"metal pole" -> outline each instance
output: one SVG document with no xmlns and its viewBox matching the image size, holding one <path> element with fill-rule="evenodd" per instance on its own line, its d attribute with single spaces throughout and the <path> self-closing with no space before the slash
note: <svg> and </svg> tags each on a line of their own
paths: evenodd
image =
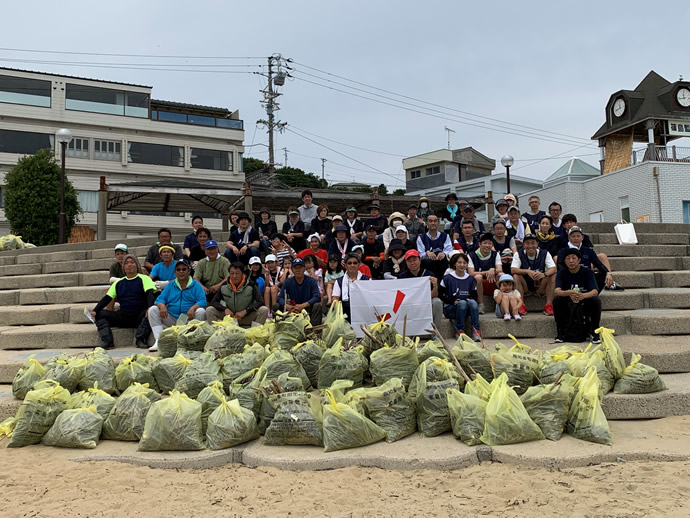
<svg viewBox="0 0 690 518">
<path fill-rule="evenodd" d="M 507 194 L 511 193 L 510 182 L 510 166 L 506 166 L 506 186 Z"/>
<path fill-rule="evenodd" d="M 59 225 L 59 231 L 58 244 L 65 244 L 65 217 L 64 208 L 65 186 L 65 163 L 67 142 L 61 142 L 61 187 L 60 202 Z"/>
<path fill-rule="evenodd" d="M 328 159 L 322 158 L 321 157 L 322 165 L 322 180 L 326 179 L 325 178 L 325 164 L 327 160 Z"/>
<path fill-rule="evenodd" d="M 274 117 L 273 112 L 274 108 L 273 87 L 273 57 L 268 57 L 268 84 L 267 86 L 269 94 L 268 114 L 269 152 L 269 173 L 273 173 L 275 169 L 274 148 L 274 137 L 273 133 L 274 129 Z"/>
</svg>

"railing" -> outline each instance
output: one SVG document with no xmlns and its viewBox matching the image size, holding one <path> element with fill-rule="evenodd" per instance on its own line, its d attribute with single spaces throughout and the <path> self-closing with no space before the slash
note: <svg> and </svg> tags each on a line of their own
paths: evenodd
<svg viewBox="0 0 690 518">
<path fill-rule="evenodd" d="M 649 147 L 633 151 L 631 159 L 631 164 L 634 165 L 638 163 L 650 161 L 677 162 L 683 162 L 690 163 L 690 147 L 664 146 L 655 146 L 652 154 Z"/>
</svg>

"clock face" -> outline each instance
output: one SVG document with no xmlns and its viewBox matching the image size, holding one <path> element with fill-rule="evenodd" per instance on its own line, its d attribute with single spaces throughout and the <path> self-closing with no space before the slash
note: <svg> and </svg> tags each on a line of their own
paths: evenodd
<svg viewBox="0 0 690 518">
<path fill-rule="evenodd" d="M 677 100 L 679 104 L 683 107 L 690 107 L 690 89 L 686 88 L 680 88 L 677 92 Z"/>
<path fill-rule="evenodd" d="M 615 101 L 615 102 L 613 106 L 613 113 L 616 117 L 620 117 L 625 112 L 626 108 L 626 103 L 624 99 L 620 98 Z"/>
</svg>

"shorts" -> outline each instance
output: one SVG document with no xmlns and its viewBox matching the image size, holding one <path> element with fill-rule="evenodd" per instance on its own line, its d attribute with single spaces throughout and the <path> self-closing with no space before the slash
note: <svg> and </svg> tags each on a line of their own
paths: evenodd
<svg viewBox="0 0 690 518">
<path fill-rule="evenodd" d="M 527 287 L 527 291 L 530 292 L 536 293 L 537 292 L 539 288 L 535 286 L 534 282 L 531 277 L 527 275 L 523 275 L 523 280 L 524 278 Z M 542 282 L 546 282 L 546 279 L 543 279 Z"/>
<path fill-rule="evenodd" d="M 499 318 L 503 318 L 504 316 L 501 309 L 499 304 L 496 304 L 495 311 L 496 316 Z"/>
</svg>

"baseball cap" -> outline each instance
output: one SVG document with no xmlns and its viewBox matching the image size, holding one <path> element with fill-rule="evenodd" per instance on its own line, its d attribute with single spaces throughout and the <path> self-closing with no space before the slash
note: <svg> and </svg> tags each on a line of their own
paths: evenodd
<svg viewBox="0 0 690 518">
<path fill-rule="evenodd" d="M 213 240 L 210 240 L 206 242 L 204 246 L 205 249 L 209 249 L 214 247 L 218 247 L 218 245 L 217 241 Z"/>
<path fill-rule="evenodd" d="M 495 204 L 496 207 L 503 205 L 508 206 L 509 204 L 507 200 L 503 198 L 496 201 Z"/>
<path fill-rule="evenodd" d="M 467 204 L 462 207 L 462 212 L 470 212 L 474 210 L 474 207 L 471 205 Z"/>
<path fill-rule="evenodd" d="M 332 220 L 338 220 L 343 221 L 343 217 L 341 215 L 337 214 L 332 217 Z"/>
<path fill-rule="evenodd" d="M 394 250 L 406 250 L 406 248 L 403 244 L 401 240 L 397 239 L 393 239 L 390 243 L 388 251 L 391 252 Z"/>
<path fill-rule="evenodd" d="M 576 255 L 577 257 L 581 259 L 582 255 L 579 249 L 575 248 L 569 248 L 571 247 L 567 248 L 564 254 L 564 260 L 567 256 L 572 255 Z"/>
<path fill-rule="evenodd" d="M 346 209 L 346 212 L 353 212 L 357 213 L 357 211 L 355 207 L 351 206 Z"/>
<path fill-rule="evenodd" d="M 292 260 L 292 267 L 299 266 L 305 266 L 304 260 L 301 258 L 296 258 Z"/>
<path fill-rule="evenodd" d="M 250 265 L 257 264 L 261 264 L 261 260 L 259 257 L 255 256 L 250 258 L 248 264 Z"/>
<path fill-rule="evenodd" d="M 569 235 L 575 232 L 579 232 L 582 234 L 583 232 L 580 226 L 574 226 L 569 229 L 568 234 Z"/>
<path fill-rule="evenodd" d="M 264 262 L 266 263 L 270 261 L 278 262 L 277 261 L 277 257 L 273 254 L 269 254 L 265 256 L 265 258 Z"/>
<path fill-rule="evenodd" d="M 364 249 L 364 246 L 362 245 L 355 245 L 352 249 L 352 251 L 361 250 L 363 253 Z"/>
<path fill-rule="evenodd" d="M 528 234 L 523 237 L 523 243 L 527 241 L 528 240 L 533 240 L 538 241 L 536 235 L 532 234 Z"/>
<path fill-rule="evenodd" d="M 299 212 L 295 209 L 288 211 L 288 215 L 297 214 L 299 214 Z"/>
<path fill-rule="evenodd" d="M 411 257 L 418 257 L 419 259 L 420 255 L 419 252 L 416 250 L 412 249 L 407 251 L 404 256 L 404 259 L 408 259 Z"/>
<path fill-rule="evenodd" d="M 336 233 L 341 231 L 346 232 L 347 232 L 347 227 L 344 225 L 337 225 L 335 228 Z"/>
<path fill-rule="evenodd" d="M 114 251 L 121 250 L 121 251 L 128 252 L 128 247 L 126 244 L 120 243 L 115 246 Z"/>
<path fill-rule="evenodd" d="M 501 258 L 508 257 L 513 257 L 513 253 L 512 252 L 509 248 L 505 248 L 501 253 Z"/>
<path fill-rule="evenodd" d="M 504 282 L 514 282 L 514 278 L 509 274 L 504 274 L 499 277 L 497 284 L 499 286 Z"/>
<path fill-rule="evenodd" d="M 189 269 L 190 269 L 190 264 L 188 260 L 186 259 L 180 259 L 176 261 L 176 264 L 180 264 L 180 263 L 184 265 Z"/>
<path fill-rule="evenodd" d="M 519 212 L 519 208 L 515 205 L 509 207 L 508 212 L 515 211 Z"/>
<path fill-rule="evenodd" d="M 408 230 L 406 226 L 404 225 L 398 225 L 395 229 L 396 234 L 399 231 L 404 231 L 407 235 L 408 231 Z"/>
<path fill-rule="evenodd" d="M 377 231 L 377 229 L 375 225 L 374 225 L 371 224 L 366 227 L 365 231 L 373 230 Z"/>
</svg>

